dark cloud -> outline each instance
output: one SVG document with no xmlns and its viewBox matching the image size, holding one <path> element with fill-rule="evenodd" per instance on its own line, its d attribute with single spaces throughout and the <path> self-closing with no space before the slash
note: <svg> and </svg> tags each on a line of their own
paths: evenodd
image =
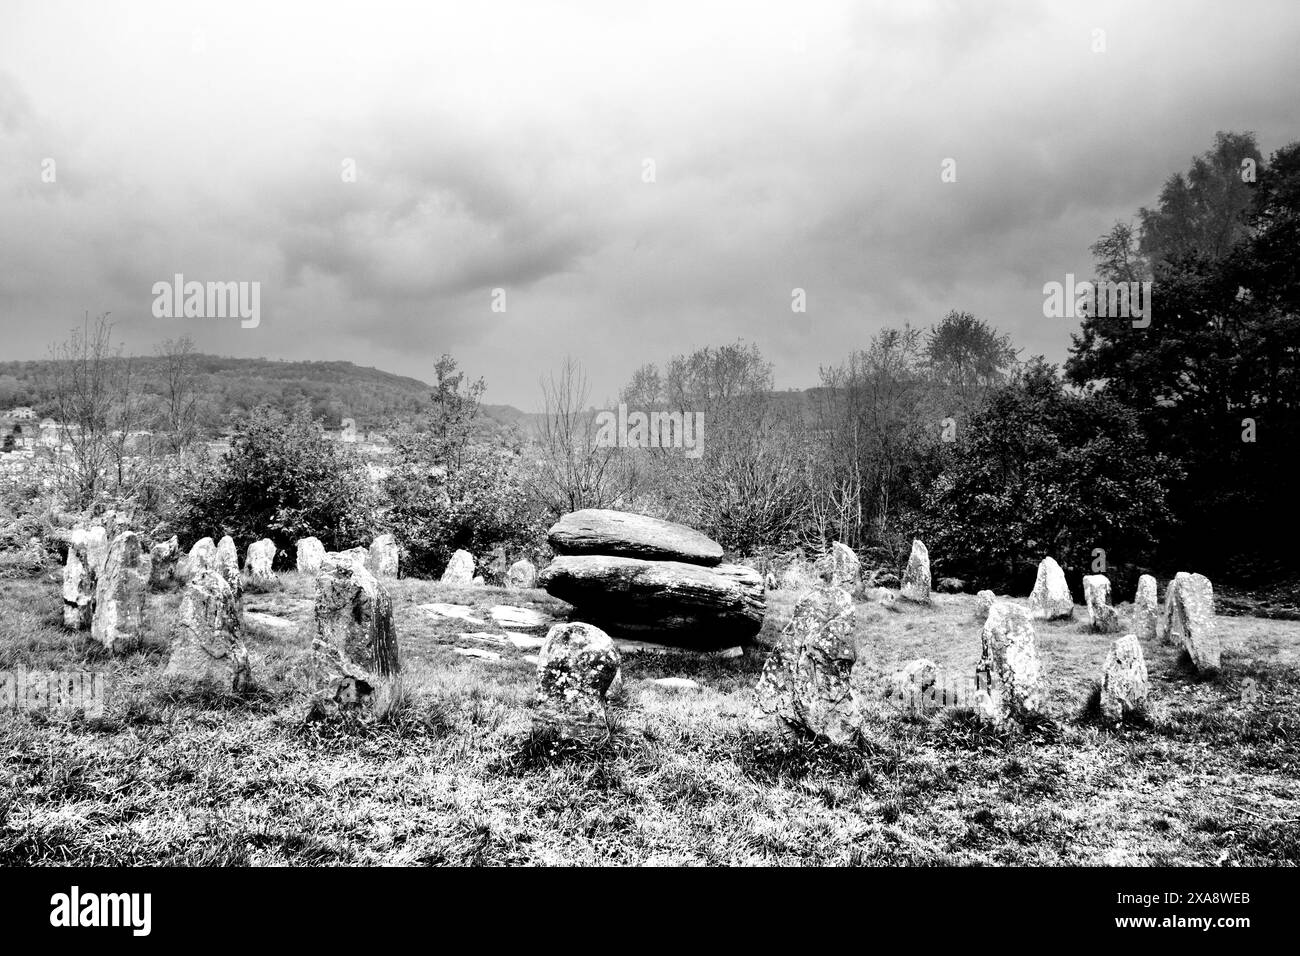
<svg viewBox="0 0 1300 956">
<path fill-rule="evenodd" d="M 1287 2 L 1065 5 L 904 3 L 571 5 L 499 4 L 453 9 L 414 4 L 323 5 L 305 19 L 290 9 L 238 1 L 182 13 L 163 3 L 78 5 L 73 27 L 59 4 L 18 2 L 0 44 L 0 254 L 0 328 L 8 356 L 38 356 L 86 311 L 112 310 L 131 348 L 186 332 L 206 351 L 291 358 L 342 358 L 425 377 L 443 350 L 489 381 L 489 399 L 536 407 L 538 377 L 569 353 L 587 364 L 596 397 L 612 396 L 635 367 L 697 346 L 746 337 L 775 361 L 780 385 L 803 386 L 887 324 L 929 325 L 950 308 L 967 308 L 1007 329 L 1025 350 L 1063 359 L 1071 327 L 1041 317 L 1042 283 L 1089 269 L 1088 245 L 1112 223 L 1154 200 L 1165 177 L 1210 145 L 1217 129 L 1254 129 L 1266 153 L 1299 136 L 1300 9 Z M 153 319 L 151 285 L 178 272 L 195 279 L 262 281 L 264 325 L 249 331 L 229 322 Z M 58 159 L 58 186 L 40 184 L 39 162 Z M 793 288 L 806 289 L 809 313 L 790 312 Z M 956 160 L 958 182 L 940 182 L 940 163 Z M 490 309 L 495 288 L 507 290 L 507 312 Z M 1107 52 L 1092 53 L 1093 30 L 1106 30 Z M 343 181 L 344 161 L 356 162 L 356 182 Z M 655 182 L 643 182 L 644 160 L 654 161 Z"/>
</svg>

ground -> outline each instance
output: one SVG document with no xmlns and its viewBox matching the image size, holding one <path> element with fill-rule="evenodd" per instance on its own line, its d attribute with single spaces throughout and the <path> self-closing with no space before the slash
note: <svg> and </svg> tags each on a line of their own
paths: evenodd
<svg viewBox="0 0 1300 956">
<path fill-rule="evenodd" d="M 530 729 L 534 668 L 521 649 L 490 647 L 502 660 L 483 661 L 454 654 L 460 632 L 501 630 L 435 618 L 416 606 L 431 601 L 528 605 L 559 615 L 567 608 L 539 591 L 515 592 L 402 580 L 392 586 L 404 673 L 368 722 L 305 722 L 303 659 L 309 643 L 311 581 L 289 573 L 283 590 L 246 596 L 246 606 L 296 620 L 299 628 L 247 628 L 258 692 L 243 698 L 161 678 L 175 593 L 151 596 L 152 632 L 142 652 L 108 660 L 83 636 L 63 630 L 57 578 L 0 581 L 0 669 L 81 669 L 106 671 L 113 694 L 103 719 L 0 712 L 0 865 L 444 864 L 1294 864 L 1300 862 L 1300 622 L 1220 617 L 1228 647 L 1222 676 L 1198 681 L 1171 648 L 1146 646 L 1155 691 L 1149 717 L 1117 728 L 1100 723 L 1090 700 L 1110 638 L 1087 634 L 1079 622 L 1036 625 L 1049 682 L 1053 719 L 1016 732 L 994 732 L 960 709 L 927 719 L 891 717 L 870 726 L 858 747 L 786 742 L 749 724 L 750 700 L 766 652 L 759 644 L 734 659 L 699 659 L 686 654 L 625 656 L 613 736 L 603 743 L 577 747 Z M 980 651 L 973 596 L 937 594 L 934 608 L 860 606 L 861 652 L 887 668 L 926 655 L 950 672 L 970 673 Z M 775 592 L 761 638 L 770 642 L 790 615 L 791 594 Z M 701 691 L 667 692 L 648 683 L 660 676 L 690 676 Z M 1258 681 L 1260 701 L 1242 704 L 1242 678 Z"/>
</svg>

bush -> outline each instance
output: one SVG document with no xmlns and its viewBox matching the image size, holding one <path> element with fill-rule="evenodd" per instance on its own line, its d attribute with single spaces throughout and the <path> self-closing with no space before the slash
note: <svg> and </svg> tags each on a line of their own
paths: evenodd
<svg viewBox="0 0 1300 956">
<path fill-rule="evenodd" d="M 230 451 L 215 461 L 199 457 L 191 467 L 179 500 L 178 530 L 190 540 L 229 533 L 238 542 L 246 543 L 269 536 L 279 549 L 288 550 L 301 537 L 316 536 L 330 551 L 368 543 L 374 534 L 376 493 L 364 463 L 347 447 L 326 438 L 319 423 L 302 406 L 291 414 L 261 406 L 237 425 Z"/>
<path fill-rule="evenodd" d="M 941 473 L 928 494 L 921 522 L 931 552 L 943 557 L 944 573 L 999 584 L 1033 581 L 1033 570 L 1043 556 L 1053 556 L 1070 572 L 1091 572 L 1094 549 L 1104 549 L 1107 564 L 1134 569 L 1147 558 L 1157 533 L 1168 520 L 1168 483 L 1178 476 L 1176 466 L 1163 456 L 1148 452 L 1134 412 L 1103 395 L 1067 393 L 1052 367 L 1040 361 L 1029 364 L 1013 383 L 994 392 L 944 459 Z"/>
</svg>

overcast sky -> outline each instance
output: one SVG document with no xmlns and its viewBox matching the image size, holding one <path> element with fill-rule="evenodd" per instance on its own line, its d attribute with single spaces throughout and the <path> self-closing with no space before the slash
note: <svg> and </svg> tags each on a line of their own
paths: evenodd
<svg viewBox="0 0 1300 956">
<path fill-rule="evenodd" d="M 1128 219 L 1221 130 L 1255 130 L 1265 155 L 1300 136 L 1300 2 L 1276 2 L 956 3 L 740 2 L 440 3 L 0 2 L 0 359 L 41 357 L 87 312 L 111 311 L 128 349 L 147 352 L 161 338 L 189 334 L 204 352 L 297 359 L 345 359 L 427 379 L 444 350 L 489 383 L 488 401 L 538 408 L 538 378 L 570 353 L 589 369 L 595 403 L 613 396 L 635 367 L 707 344 L 753 340 L 774 363 L 778 387 L 804 387 L 887 324 L 930 325 L 952 308 L 966 309 L 1010 332 L 1026 353 L 1063 359 L 1074 321 L 1043 318 L 1043 282 L 1090 273 L 1089 244 L 1118 218 Z M 246 330 L 233 318 L 154 318 L 154 282 L 186 280 L 261 282 L 261 326 Z M 791 312 L 792 289 L 806 289 L 807 313 Z M 957 182 L 941 182 L 941 165 L 955 159 Z M 493 289 L 505 289 L 505 312 L 493 312 Z M 1093 52 L 1096 29 L 1105 30 L 1105 52 Z"/>
</svg>

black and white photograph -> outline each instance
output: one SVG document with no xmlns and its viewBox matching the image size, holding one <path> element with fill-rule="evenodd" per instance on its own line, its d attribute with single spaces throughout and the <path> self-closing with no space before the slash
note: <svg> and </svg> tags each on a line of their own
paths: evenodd
<svg viewBox="0 0 1300 956">
<path fill-rule="evenodd" d="M 219 906 L 276 921 L 276 910 L 413 893 L 384 920 L 418 925 L 421 893 L 507 896 L 515 914 L 577 926 L 638 899 L 722 904 L 700 870 L 746 870 L 744 895 L 841 894 L 942 935 L 967 920 L 932 903 L 959 895 L 988 919 L 1049 920 L 1063 939 L 1204 939 L 1243 946 L 1285 912 L 1275 879 L 1300 863 L 1300 187 L 1300 5 L 1291 0 L 532 0 L 192 0 L 0 0 L 0 925 L 83 939 L 193 939 Z M 612 867 L 641 874 L 625 885 L 567 881 Z"/>
</svg>

